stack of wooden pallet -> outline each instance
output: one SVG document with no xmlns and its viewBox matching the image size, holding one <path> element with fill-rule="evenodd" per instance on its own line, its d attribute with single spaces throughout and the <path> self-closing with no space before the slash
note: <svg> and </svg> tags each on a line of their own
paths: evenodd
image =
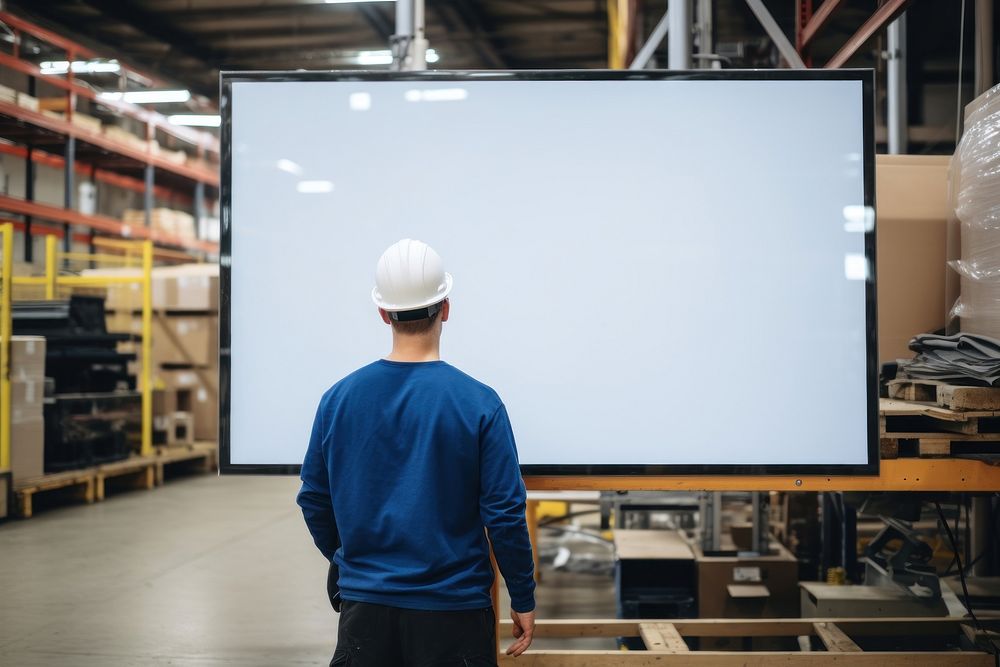
<svg viewBox="0 0 1000 667">
<path fill-rule="evenodd" d="M 974 458 L 1000 462 L 1000 388 L 988 387 L 957 386 L 935 381 L 915 380 L 894 380 L 888 384 L 889 398 L 880 401 L 881 455 L 883 459 L 906 457 L 955 457 Z"/>
</svg>

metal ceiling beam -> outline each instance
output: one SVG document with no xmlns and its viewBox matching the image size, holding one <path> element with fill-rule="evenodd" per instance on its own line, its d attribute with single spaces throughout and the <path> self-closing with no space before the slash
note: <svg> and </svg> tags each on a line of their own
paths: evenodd
<svg viewBox="0 0 1000 667">
<path fill-rule="evenodd" d="M 906 9 L 911 0 L 888 0 L 877 9 L 870 17 L 826 64 L 823 68 L 838 68 L 842 66 L 877 32 L 894 20 Z"/>
<path fill-rule="evenodd" d="M 797 69 L 806 69 L 805 64 L 788 38 L 774 19 L 761 0 L 746 0 L 747 4 L 778 49 L 781 55 L 788 63 L 790 67 Z"/>
<path fill-rule="evenodd" d="M 819 30 L 823 27 L 843 2 L 843 0 L 825 0 L 815 11 L 802 30 L 801 37 L 801 43 L 804 48 L 816 35 Z"/>
<path fill-rule="evenodd" d="M 186 54 L 201 64 L 200 77 L 194 78 L 181 67 L 174 67 L 174 64 L 165 65 L 160 58 L 147 55 L 131 49 L 127 44 L 118 47 L 119 51 L 124 52 L 128 63 L 143 70 L 163 72 L 165 78 L 176 78 L 188 86 L 193 92 L 213 98 L 218 94 L 218 85 L 216 77 L 215 68 L 196 55 Z M 15 0 L 9 4 L 26 10 L 33 20 L 41 21 L 53 29 L 66 29 L 77 30 L 86 22 L 79 21 L 77 16 L 68 22 L 66 16 L 61 10 L 62 5 L 56 3 L 38 2 L 31 0 Z M 92 31 L 82 36 L 94 50 L 106 49 L 107 39 L 101 39 Z M 184 72 L 185 77 L 176 76 L 173 72 Z M 114 1 L 107 4 L 117 5 Z M 108 23 L 106 16 L 103 23 Z M 95 5 L 96 1 L 88 4 Z"/>
<path fill-rule="evenodd" d="M 128 0 L 83 0 L 89 5 L 100 11 L 105 17 L 127 24 L 138 31 L 170 46 L 172 50 L 197 59 L 212 67 L 218 67 L 225 61 L 224 54 L 212 48 L 198 43 L 193 35 L 175 26 L 159 14 L 137 7 Z"/>
<path fill-rule="evenodd" d="M 498 69 L 509 69 L 507 61 L 501 53 L 495 38 L 490 34 L 492 26 L 485 25 L 485 18 L 466 0 L 446 0 L 433 4 L 434 8 L 449 30 L 459 30 L 473 35 L 478 38 L 471 44 L 483 60 L 491 67 Z"/>
</svg>

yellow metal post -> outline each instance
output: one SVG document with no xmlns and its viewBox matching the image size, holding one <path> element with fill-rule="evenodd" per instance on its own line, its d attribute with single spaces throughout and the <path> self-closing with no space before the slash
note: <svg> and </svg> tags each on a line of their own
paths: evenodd
<svg viewBox="0 0 1000 667">
<path fill-rule="evenodd" d="M 56 298 L 56 286 L 58 271 L 57 262 L 58 240 L 56 236 L 51 234 L 46 236 L 45 272 L 46 300 L 52 300 Z M 26 242 L 30 242 L 29 238 Z"/>
<path fill-rule="evenodd" d="M 142 275 L 142 342 L 141 375 L 142 409 L 142 434 L 141 455 L 148 456 L 152 454 L 153 428 L 153 416 L 152 393 L 153 389 L 152 346 L 152 279 L 153 257 L 153 242 L 148 240 L 143 242 L 142 249 L 143 268 Z"/>
<path fill-rule="evenodd" d="M 0 267 L 0 281 L 2 281 L 2 293 L 0 293 L 0 470 L 6 471 L 11 469 L 11 408 L 10 363 L 12 328 L 12 286 L 13 264 L 13 224 L 5 223 L 0 228 L 0 235 L 2 235 L 2 267 Z"/>
</svg>

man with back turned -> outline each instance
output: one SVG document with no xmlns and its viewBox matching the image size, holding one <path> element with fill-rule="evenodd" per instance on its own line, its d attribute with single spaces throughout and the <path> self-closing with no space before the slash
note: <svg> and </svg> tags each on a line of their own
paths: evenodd
<svg viewBox="0 0 1000 667">
<path fill-rule="evenodd" d="M 400 667 L 495 665 L 497 651 L 490 591 L 494 577 L 489 555 L 490 542 L 510 594 L 515 641 L 506 652 L 517 657 L 531 644 L 534 626 L 533 560 L 524 516 L 526 493 L 519 471 L 515 443 L 505 407 L 495 391 L 439 359 L 442 325 L 449 319 L 452 281 L 436 252 L 424 243 L 406 238 L 387 249 L 378 262 L 373 297 L 383 321 L 392 327 L 392 353 L 346 376 L 322 396 L 303 465 L 298 501 L 317 547 L 331 562 L 331 600 L 341 613 L 337 646 L 331 665 Z"/>
</svg>

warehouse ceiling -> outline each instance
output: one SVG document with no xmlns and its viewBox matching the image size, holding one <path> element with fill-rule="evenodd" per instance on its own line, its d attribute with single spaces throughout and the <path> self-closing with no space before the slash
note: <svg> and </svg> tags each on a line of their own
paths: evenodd
<svg viewBox="0 0 1000 667">
<path fill-rule="evenodd" d="M 335 0 L 0 0 L 1 5 L 122 61 L 201 94 L 211 104 L 217 96 L 219 69 L 386 69 L 386 65 L 364 59 L 387 49 L 390 35 L 394 32 L 394 3 L 390 1 L 350 2 Z M 430 67 L 440 69 L 519 69 L 598 68 L 607 67 L 608 35 L 607 0 L 426 0 L 426 36 L 438 59 Z M 908 10 L 911 123 L 936 122 L 934 113 L 924 119 L 925 86 L 953 85 L 958 75 L 958 41 L 961 3 L 913 0 Z M 714 42 L 712 51 L 723 56 L 726 67 L 778 67 L 777 51 L 744 0 L 711 0 Z M 876 0 L 844 0 L 811 46 L 815 65 L 823 65 L 881 4 Z M 884 33 L 876 33 L 847 65 L 876 68 L 881 89 L 885 62 L 879 55 L 884 48 Z M 661 17 L 667 0 L 638 0 L 636 43 L 641 44 Z M 795 0 L 763 0 L 787 36 L 794 38 Z M 964 76 L 971 81 L 972 17 L 966 21 Z M 690 0 L 699 7 L 703 0 Z"/>
</svg>

